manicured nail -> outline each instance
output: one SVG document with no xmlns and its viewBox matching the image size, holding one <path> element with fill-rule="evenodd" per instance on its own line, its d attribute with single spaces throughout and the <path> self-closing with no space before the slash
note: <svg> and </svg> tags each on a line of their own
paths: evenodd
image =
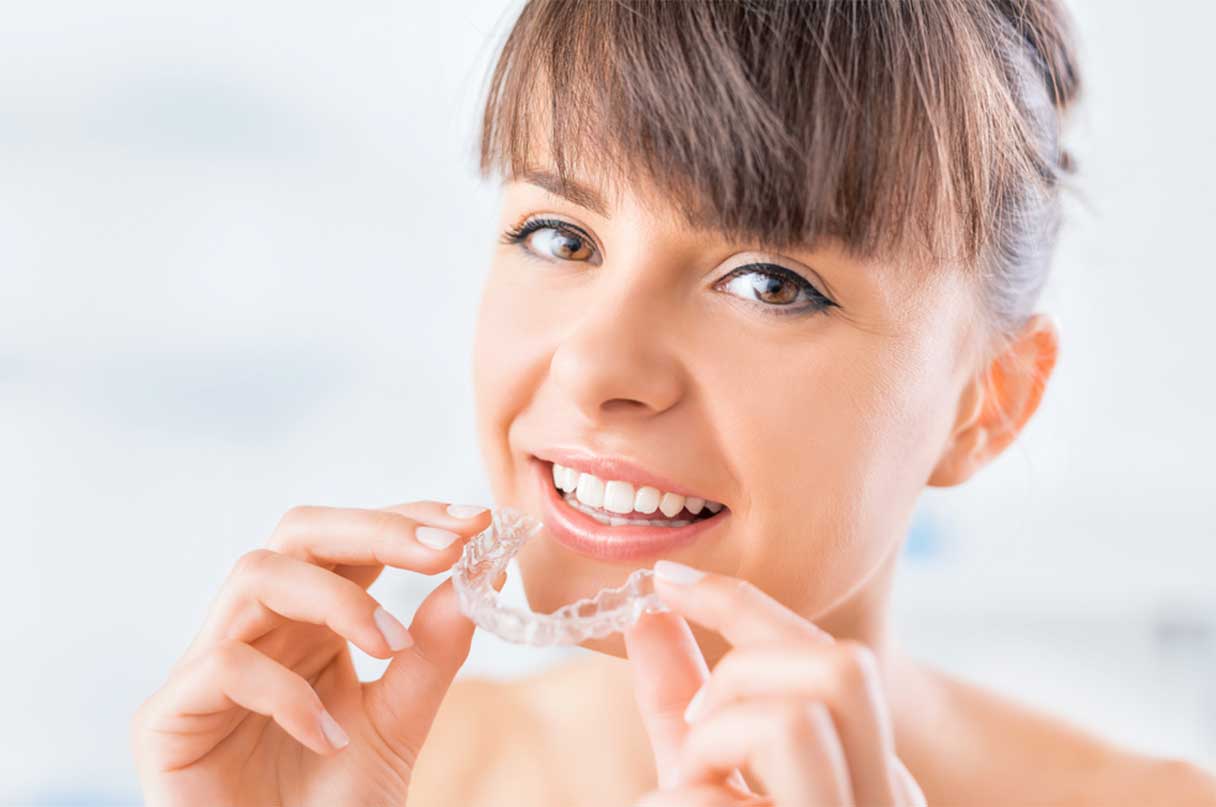
<svg viewBox="0 0 1216 807">
<path fill-rule="evenodd" d="M 656 576 L 668 582 L 680 585 L 688 585 L 696 582 L 703 578 L 706 573 L 686 565 L 666 560 L 659 560 L 654 564 L 653 571 Z"/>
<path fill-rule="evenodd" d="M 421 526 L 416 529 L 415 534 L 417 540 L 424 545 L 434 549 L 440 550 L 445 549 L 458 539 L 459 535 L 450 531 L 438 528 L 427 526 Z"/>
<path fill-rule="evenodd" d="M 334 749 L 341 749 L 349 744 L 349 737 L 328 711 L 323 709 L 319 718 L 319 722 L 321 730 L 326 739 Z"/>
<path fill-rule="evenodd" d="M 684 721 L 691 724 L 701 715 L 706 691 L 704 684 L 694 695 L 690 700 L 687 706 L 683 716 Z"/>
<path fill-rule="evenodd" d="M 477 505 L 451 504 L 446 508 L 446 512 L 451 516 L 457 518 L 471 518 L 485 512 L 487 508 Z"/>
<path fill-rule="evenodd" d="M 413 640 L 407 629 L 393 616 L 382 607 L 378 607 L 374 612 L 373 617 L 377 627 L 391 649 L 395 652 L 407 648 L 413 644 Z"/>
</svg>

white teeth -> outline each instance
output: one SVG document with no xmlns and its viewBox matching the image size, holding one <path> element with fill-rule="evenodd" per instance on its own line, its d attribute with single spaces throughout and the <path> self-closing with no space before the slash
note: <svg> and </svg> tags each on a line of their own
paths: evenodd
<svg viewBox="0 0 1216 807">
<path fill-rule="evenodd" d="M 605 486 L 603 481 L 594 475 L 582 473 L 578 479 L 576 494 L 579 501 L 591 507 L 601 507 L 603 503 Z"/>
<path fill-rule="evenodd" d="M 572 495 L 567 495 L 564 500 L 574 508 L 588 515 L 603 524 L 611 526 L 623 526 L 628 525 L 664 527 L 668 528 L 685 526 L 692 522 L 686 520 L 646 519 L 623 518 L 619 516 L 607 516 L 602 512 L 582 504 Z"/>
<path fill-rule="evenodd" d="M 685 502 L 685 496 L 668 492 L 663 494 L 659 504 L 659 508 L 662 513 L 670 518 L 673 517 L 683 509 Z"/>
<path fill-rule="evenodd" d="M 636 493 L 633 505 L 633 509 L 640 513 L 647 514 L 653 513 L 658 509 L 661 493 L 657 488 L 646 486 L 638 489 Z"/>
<path fill-rule="evenodd" d="M 650 485 L 636 488 L 632 484 L 619 480 L 605 480 L 589 473 L 580 472 L 572 468 L 552 463 L 552 474 L 555 487 L 567 494 L 566 500 L 620 515 L 637 514 L 649 515 L 659 511 L 667 519 L 615 519 L 628 524 L 659 524 L 669 526 L 692 523 L 688 520 L 673 521 L 674 517 L 686 509 L 693 515 L 701 514 L 703 509 L 713 515 L 724 509 L 722 504 L 707 499 L 662 491 Z M 603 515 L 603 512 L 589 510 L 590 515 Z M 605 515 L 601 523 L 613 523 Z"/>
<path fill-rule="evenodd" d="M 606 481 L 603 498 L 603 508 L 609 511 L 622 514 L 631 513 L 634 508 L 634 487 L 628 483 L 616 480 Z"/>
</svg>

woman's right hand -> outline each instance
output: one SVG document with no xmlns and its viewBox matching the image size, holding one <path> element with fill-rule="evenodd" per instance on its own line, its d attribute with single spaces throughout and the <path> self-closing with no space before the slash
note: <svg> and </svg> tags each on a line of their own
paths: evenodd
<svg viewBox="0 0 1216 807">
<path fill-rule="evenodd" d="M 365 591 L 386 565 L 432 575 L 449 569 L 459 557 L 464 541 L 489 525 L 489 510 L 425 501 L 374 510 L 303 506 L 286 512 L 265 548 L 250 552 L 236 562 L 201 631 L 161 688 L 136 711 L 131 743 L 148 805 L 404 804 L 414 763 L 445 693 L 468 652 L 474 626 L 459 610 L 450 579 L 434 589 L 421 604 L 408 631 Z M 356 676 L 347 641 L 376 658 L 393 658 L 380 680 L 363 683 Z"/>
</svg>

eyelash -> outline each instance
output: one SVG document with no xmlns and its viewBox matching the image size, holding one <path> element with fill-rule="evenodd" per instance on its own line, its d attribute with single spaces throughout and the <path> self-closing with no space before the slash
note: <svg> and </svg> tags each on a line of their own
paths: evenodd
<svg viewBox="0 0 1216 807">
<path fill-rule="evenodd" d="M 547 218 L 534 218 L 526 220 L 504 232 L 502 238 L 503 243 L 512 244 L 522 244 L 530 235 L 539 230 L 549 228 L 565 234 L 574 236 L 585 241 L 598 251 L 594 240 L 582 229 L 562 220 Z"/>
<path fill-rule="evenodd" d="M 821 313 L 839 306 L 798 273 L 775 264 L 763 263 L 750 263 L 734 269 L 715 283 L 716 288 L 741 275 L 753 273 L 779 278 L 792 283 L 809 298 L 810 302 L 800 308 L 771 305 L 755 300 L 764 312 L 779 317 Z M 595 241 L 584 230 L 563 220 L 548 218 L 531 218 L 507 229 L 502 236 L 502 242 L 526 248 L 524 243 L 529 236 L 540 230 L 549 228 L 584 240 L 598 251 Z"/>
<path fill-rule="evenodd" d="M 796 316 L 802 314 L 817 314 L 839 306 L 835 302 L 826 296 L 800 274 L 779 265 L 767 263 L 750 263 L 734 269 L 715 283 L 715 287 L 723 285 L 736 277 L 751 274 L 757 274 L 780 279 L 793 283 L 809 300 L 799 308 L 767 304 L 760 301 L 756 301 L 766 313 L 776 316 Z"/>
</svg>

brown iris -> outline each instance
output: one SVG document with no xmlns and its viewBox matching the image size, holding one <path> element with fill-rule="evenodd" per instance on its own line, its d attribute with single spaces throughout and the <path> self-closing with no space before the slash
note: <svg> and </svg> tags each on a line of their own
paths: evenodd
<svg viewBox="0 0 1216 807">
<path fill-rule="evenodd" d="M 752 275 L 751 283 L 757 298 L 764 302 L 779 305 L 787 305 L 796 299 L 799 291 L 794 284 L 785 279 L 763 274 L 757 272 Z"/>
<path fill-rule="evenodd" d="M 592 251 L 591 247 L 583 237 L 571 232 L 554 229 L 548 245 L 550 255 L 567 260 L 581 261 L 590 258 Z"/>
</svg>

